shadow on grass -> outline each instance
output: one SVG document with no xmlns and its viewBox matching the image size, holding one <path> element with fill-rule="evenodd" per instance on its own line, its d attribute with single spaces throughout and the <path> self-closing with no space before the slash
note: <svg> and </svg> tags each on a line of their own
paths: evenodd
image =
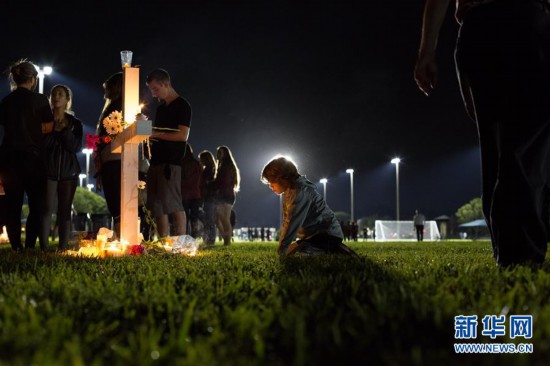
<svg viewBox="0 0 550 366">
<path fill-rule="evenodd" d="M 268 331 L 272 338 L 268 344 L 278 344 L 280 349 L 268 349 L 267 360 L 282 360 L 286 364 L 304 365 L 309 364 L 336 364 L 362 362 L 366 364 L 400 365 L 471 364 L 497 364 L 506 357 L 455 354 L 453 344 L 457 342 L 454 338 L 454 314 L 446 314 L 439 309 L 436 301 L 411 286 L 410 279 L 398 273 L 389 271 L 367 258 L 353 259 L 333 256 L 329 257 L 289 258 L 283 262 L 278 282 L 281 296 L 281 315 Z M 526 364 L 524 358 L 507 364 Z"/>
</svg>

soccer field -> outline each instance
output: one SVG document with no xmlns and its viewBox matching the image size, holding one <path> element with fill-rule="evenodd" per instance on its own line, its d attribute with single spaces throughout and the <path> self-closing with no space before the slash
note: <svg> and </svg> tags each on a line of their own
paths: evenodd
<svg viewBox="0 0 550 366">
<path fill-rule="evenodd" d="M 281 263 L 276 254 L 276 243 L 235 243 L 227 248 L 219 245 L 201 251 L 194 257 L 164 254 L 102 259 L 78 258 L 48 253 L 13 253 L 4 245 L 0 251 L 0 364 L 21 365 L 101 365 L 105 364 L 176 365 L 300 365 L 385 364 L 390 365 L 481 364 L 545 364 L 550 358 L 550 264 L 534 269 L 525 267 L 499 270 L 492 260 L 490 242 L 462 242 L 398 243 L 359 242 L 350 244 L 362 259 L 335 257 L 295 258 Z M 456 354 L 455 344 L 504 344 L 500 351 L 518 349 L 519 344 L 532 344 L 532 354 Z M 532 338 L 527 338 L 526 327 L 512 328 L 513 316 L 532 315 Z M 474 314 L 477 318 L 477 327 L 470 327 Z"/>
</svg>

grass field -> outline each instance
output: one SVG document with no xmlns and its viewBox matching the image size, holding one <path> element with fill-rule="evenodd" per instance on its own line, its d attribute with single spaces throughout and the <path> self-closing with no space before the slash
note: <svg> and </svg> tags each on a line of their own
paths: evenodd
<svg viewBox="0 0 550 366">
<path fill-rule="evenodd" d="M 0 250 L 0 363 L 14 365 L 127 365 L 132 364 L 155 365 L 406 365 L 476 364 L 499 365 L 547 365 L 550 358 L 550 267 L 547 262 L 541 269 L 521 268 L 500 271 L 492 261 L 490 242 L 392 243 L 350 243 L 361 256 L 360 260 L 338 257 L 296 258 L 281 263 L 275 253 L 276 243 L 236 243 L 229 247 L 216 246 L 202 251 L 195 257 L 164 255 L 103 259 L 90 259 L 66 257 L 50 253 L 13 253 L 4 245 Z M 532 343 L 535 351 L 527 355 L 457 355 L 453 349 L 456 315 L 478 315 L 478 338 L 463 342 L 489 343 Z M 494 339 L 480 334 L 483 315 L 502 314 L 533 315 L 533 337 L 510 339 L 506 321 L 506 335 Z"/>
</svg>

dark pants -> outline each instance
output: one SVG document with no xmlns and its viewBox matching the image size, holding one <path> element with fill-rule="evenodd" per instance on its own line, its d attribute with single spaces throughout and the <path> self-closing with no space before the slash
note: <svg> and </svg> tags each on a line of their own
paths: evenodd
<svg viewBox="0 0 550 366">
<path fill-rule="evenodd" d="M 187 219 L 187 233 L 193 237 L 197 237 L 198 231 L 198 222 L 200 218 L 200 209 L 202 204 L 202 200 L 198 199 L 192 199 L 188 200 L 184 200 L 182 202 Z"/>
<path fill-rule="evenodd" d="M 297 241 L 295 246 L 287 252 L 287 255 L 307 255 L 330 254 L 342 254 L 357 257 L 357 254 L 351 249 L 344 244 L 343 245 L 342 239 L 328 234 L 321 233 L 306 239 Z"/>
<path fill-rule="evenodd" d="M 499 264 L 508 265 L 529 262 L 543 262 L 547 249 L 547 234 L 543 210 L 545 198 L 545 188 L 548 176 L 547 159 L 550 143 L 550 19 L 548 7 L 542 0 L 500 0 L 475 8 L 466 14 L 460 31 L 455 54 L 463 95 L 472 94 L 480 140 L 482 171 L 482 198 L 483 210 L 492 238 L 494 256 Z"/>
<path fill-rule="evenodd" d="M 72 232 L 71 217 L 71 208 L 77 185 L 78 178 L 58 181 L 48 179 L 47 184 L 46 203 L 44 213 L 41 224 L 40 240 L 47 243 L 51 228 L 51 218 L 57 202 L 57 224 L 59 228 L 59 249 L 67 249 Z"/>
<path fill-rule="evenodd" d="M 121 192 L 121 160 L 114 160 L 103 163 L 101 170 L 101 178 L 104 194 L 109 211 L 115 223 L 120 222 Z"/>
<path fill-rule="evenodd" d="M 203 222 L 204 226 L 203 239 L 205 243 L 210 245 L 215 243 L 216 235 L 216 228 L 214 216 L 215 209 L 215 205 L 214 200 L 208 199 L 204 201 L 203 211 L 204 210 Z"/>
<path fill-rule="evenodd" d="M 417 237 L 417 241 L 423 241 L 423 239 L 424 225 L 415 225 L 416 233 Z"/>
<path fill-rule="evenodd" d="M 45 164 L 40 158 L 33 154 L 20 152 L 9 152 L 2 156 L 3 161 L 2 174 L 2 178 L 6 195 L 6 228 L 11 245 L 14 250 L 22 250 L 21 235 L 21 218 L 22 208 L 25 192 L 28 198 L 29 213 L 26 224 L 26 233 L 25 248 L 34 248 L 40 231 L 40 221 L 43 214 L 46 188 L 46 169 Z M 46 249 L 48 242 L 40 241 L 40 248 Z"/>
</svg>

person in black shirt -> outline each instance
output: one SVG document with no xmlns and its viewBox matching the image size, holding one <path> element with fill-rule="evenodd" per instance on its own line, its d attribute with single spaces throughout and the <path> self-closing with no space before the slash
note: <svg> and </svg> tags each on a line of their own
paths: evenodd
<svg viewBox="0 0 550 366">
<path fill-rule="evenodd" d="M 6 194 L 6 225 L 9 239 L 13 250 L 19 251 L 23 249 L 21 242 L 21 213 L 25 192 L 28 198 L 29 212 L 26 224 L 26 233 L 25 248 L 31 248 L 35 247 L 40 228 L 40 220 L 43 212 L 46 187 L 46 171 L 45 152 L 43 144 L 43 136 L 53 130 L 53 115 L 48 100 L 44 95 L 33 92 L 37 84 L 38 72 L 33 63 L 23 60 L 10 67 L 9 78 L 13 91 L 0 102 L 0 124 L 4 129 L 4 138 L 1 148 L 0 159 L 1 163 L 0 172 Z M 40 247 L 45 250 L 48 243 L 41 240 Z"/>
<path fill-rule="evenodd" d="M 153 126 L 155 130 L 149 139 L 152 141 L 150 166 L 147 176 L 147 206 L 155 218 L 157 224 L 158 236 L 163 237 L 170 235 L 168 215 L 172 216 L 176 236 L 186 234 L 186 215 L 182 204 L 181 185 L 181 167 L 180 163 L 185 153 L 185 146 L 188 138 L 191 121 L 191 105 L 176 92 L 172 86 L 168 72 L 162 69 L 157 69 L 150 73 L 146 79 L 147 85 L 153 96 L 163 102 L 158 106 Z"/>
<path fill-rule="evenodd" d="M 51 89 L 50 100 L 54 115 L 54 131 L 45 137 L 45 143 L 47 150 L 47 189 L 45 214 L 42 220 L 42 240 L 46 242 L 50 232 L 52 214 L 57 199 L 57 224 L 59 228 L 59 250 L 66 250 L 72 230 L 71 225 L 71 208 L 78 181 L 78 177 L 81 170 L 76 154 L 82 147 L 83 126 L 81 121 L 75 117 L 71 110 L 72 102 L 72 91 L 66 85 L 56 85 Z"/>
</svg>

